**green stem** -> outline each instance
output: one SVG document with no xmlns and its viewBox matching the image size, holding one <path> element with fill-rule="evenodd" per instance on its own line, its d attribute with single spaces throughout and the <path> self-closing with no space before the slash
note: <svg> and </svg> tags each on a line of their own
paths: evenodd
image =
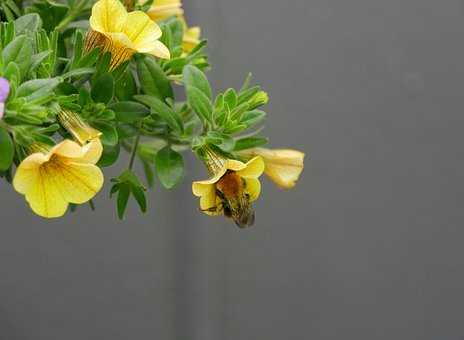
<svg viewBox="0 0 464 340">
<path fill-rule="evenodd" d="M 128 169 L 131 170 L 132 170 L 134 164 L 135 156 L 137 152 L 138 147 L 140 139 L 140 132 L 139 132 L 136 137 L 135 142 L 133 147 L 129 164 Z"/>
</svg>

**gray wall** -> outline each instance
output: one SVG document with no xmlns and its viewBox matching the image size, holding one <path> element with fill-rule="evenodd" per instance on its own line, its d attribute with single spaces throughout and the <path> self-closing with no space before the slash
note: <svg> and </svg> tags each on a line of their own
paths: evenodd
<svg viewBox="0 0 464 340">
<path fill-rule="evenodd" d="M 387 340 L 432 339 L 456 340 L 464 338 L 464 236 L 462 203 L 464 198 L 463 106 L 464 70 L 464 2 L 456 0 L 233 0 L 191 0 L 186 5 L 191 23 L 200 23 L 209 39 L 214 69 L 211 74 L 217 89 L 238 85 L 248 70 L 272 95 L 266 132 L 274 145 L 300 148 L 311 156 L 297 189 L 283 193 L 266 182 L 257 209 L 257 227 L 241 232 L 228 221 L 201 216 L 190 190 L 190 180 L 203 177 L 203 169 L 189 157 L 192 167 L 183 185 L 170 193 L 157 188 L 151 196 L 151 213 L 141 217 L 133 205 L 125 222 L 117 222 L 106 191 L 97 201 L 98 211 L 92 214 L 85 207 L 61 220 L 46 223 L 34 216 L 11 188 L 0 182 L 0 340 L 154 339 L 177 340 L 383 339 Z"/>
</svg>

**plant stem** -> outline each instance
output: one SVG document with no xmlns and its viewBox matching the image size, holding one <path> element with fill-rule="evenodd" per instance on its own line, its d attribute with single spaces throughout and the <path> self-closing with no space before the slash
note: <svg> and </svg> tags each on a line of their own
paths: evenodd
<svg viewBox="0 0 464 340">
<path fill-rule="evenodd" d="M 138 147 L 140 139 L 140 132 L 139 132 L 136 137 L 134 145 L 132 151 L 130 161 L 128 168 L 130 170 L 132 170 L 134 164 L 135 156 L 137 152 Z"/>
</svg>

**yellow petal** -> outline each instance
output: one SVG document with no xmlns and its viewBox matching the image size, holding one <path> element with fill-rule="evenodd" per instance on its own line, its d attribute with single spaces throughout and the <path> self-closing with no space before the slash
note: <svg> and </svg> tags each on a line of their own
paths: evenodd
<svg viewBox="0 0 464 340">
<path fill-rule="evenodd" d="M 210 185 L 205 193 L 201 196 L 200 201 L 200 208 L 204 213 L 213 216 L 221 215 L 222 211 L 220 208 L 221 207 L 219 203 L 215 191 L 215 186 L 211 185 L 211 187 Z"/>
<path fill-rule="evenodd" d="M 64 199 L 70 203 L 81 204 L 86 202 L 93 198 L 100 190 L 104 181 L 102 172 L 96 165 L 71 162 L 54 162 L 49 166 L 53 171 L 53 177 L 56 185 Z"/>
<path fill-rule="evenodd" d="M 148 12 L 148 14 L 152 19 L 156 21 L 160 21 L 168 18 L 172 16 L 180 16 L 184 13 L 181 7 L 181 2 L 178 0 L 157 0 L 153 6 L 152 6 Z"/>
<path fill-rule="evenodd" d="M 200 197 L 206 195 L 213 189 L 210 188 L 213 188 L 214 191 L 214 185 L 211 183 L 207 183 L 207 181 L 197 181 L 192 183 L 192 191 L 195 196 Z"/>
<path fill-rule="evenodd" d="M 224 166 L 226 169 L 234 171 L 239 171 L 245 169 L 247 165 L 241 161 L 229 159 L 225 162 Z"/>
<path fill-rule="evenodd" d="M 264 171 L 265 165 L 263 160 L 261 156 L 256 156 L 246 163 L 246 168 L 237 172 L 239 176 L 243 177 L 244 178 L 258 178 Z"/>
<path fill-rule="evenodd" d="M 175 6 L 180 7 L 181 5 L 181 1 L 179 0 L 156 0 L 155 3 L 154 7 L 171 6 Z"/>
<path fill-rule="evenodd" d="M 248 178 L 246 179 L 245 180 L 245 188 L 246 192 L 250 195 L 250 201 L 252 202 L 257 200 L 260 194 L 261 190 L 261 185 L 259 180 L 255 178 Z"/>
<path fill-rule="evenodd" d="M 259 154 L 264 158 L 265 164 L 265 174 L 277 185 L 282 188 L 287 189 L 294 187 L 304 167 L 304 158 L 305 154 L 299 151 L 290 149 L 273 149 L 258 148 L 247 151 L 250 154 Z"/>
<path fill-rule="evenodd" d="M 196 26 L 195 27 L 187 28 L 184 34 L 182 44 L 184 52 L 191 52 L 199 42 L 201 31 L 200 27 Z"/>
<path fill-rule="evenodd" d="M 96 3 L 95 3 L 92 9 L 92 14 L 89 20 L 91 28 L 96 31 L 103 33 L 120 32 L 126 22 L 127 12 L 125 8 L 121 2 L 117 0 L 100 0 Z"/>
<path fill-rule="evenodd" d="M 159 42 L 158 40 L 153 43 L 153 49 L 147 52 L 148 53 L 156 57 L 157 57 L 164 59 L 170 59 L 170 52 L 168 48 L 160 41 Z"/>
<path fill-rule="evenodd" d="M 77 143 L 73 141 L 67 139 L 54 146 L 49 153 L 49 155 L 56 155 L 61 157 L 72 158 L 79 158 L 83 156 L 83 154 L 82 147 Z"/>
<path fill-rule="evenodd" d="M 289 189 L 294 187 L 300 175 L 303 170 L 303 166 L 283 165 L 270 163 L 266 166 L 265 173 L 275 184 L 284 189 Z"/>
<path fill-rule="evenodd" d="M 134 47 L 138 52 L 145 53 L 150 51 L 154 48 L 153 44 L 161 37 L 162 32 L 158 25 L 153 21 L 150 18 L 146 13 L 139 11 L 135 11 L 128 14 L 126 23 L 123 27 L 122 31 L 129 39 L 132 43 Z"/>
<path fill-rule="evenodd" d="M 127 36 L 125 33 L 118 32 L 116 33 L 109 33 L 105 35 L 109 38 L 110 43 L 107 46 L 107 51 L 111 52 L 112 56 L 117 55 L 121 53 L 126 49 L 135 49 L 135 48 L 132 42 Z"/>
<path fill-rule="evenodd" d="M 18 167 L 16 171 L 15 176 L 13 180 L 13 185 L 16 191 L 24 195 L 36 182 L 39 175 L 39 169 L 42 164 L 49 160 L 44 154 L 40 153 L 34 153 L 22 161 Z"/>
<path fill-rule="evenodd" d="M 54 218 L 63 216 L 67 210 L 68 204 L 60 193 L 59 189 L 54 181 L 54 176 L 48 171 L 47 166 L 40 166 L 39 173 L 34 183 L 26 193 L 26 199 L 33 211 L 38 215 L 47 218 Z"/>
<path fill-rule="evenodd" d="M 90 141 L 90 142 L 83 146 L 82 151 L 83 149 L 83 155 L 81 159 L 78 161 L 85 163 L 96 164 L 100 159 L 103 151 L 103 147 L 101 142 L 99 138 L 97 138 Z"/>
<path fill-rule="evenodd" d="M 206 186 L 214 184 L 220 180 L 222 176 L 226 173 L 227 169 L 226 167 L 223 167 L 212 177 L 210 179 L 201 181 L 197 181 L 193 182 L 192 187 L 193 191 L 196 196 L 200 196 L 201 195 L 196 195 L 195 192 L 199 192 L 201 191 L 201 187 L 206 185 Z"/>
</svg>

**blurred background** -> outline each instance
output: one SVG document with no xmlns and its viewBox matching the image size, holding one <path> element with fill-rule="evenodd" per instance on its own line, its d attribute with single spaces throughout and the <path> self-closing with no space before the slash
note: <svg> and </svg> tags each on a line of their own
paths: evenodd
<svg viewBox="0 0 464 340">
<path fill-rule="evenodd" d="M 295 190 L 283 192 L 266 181 L 257 207 L 257 223 L 253 229 L 240 231 L 229 220 L 206 217 L 198 211 L 198 200 L 191 195 L 190 181 L 206 176 L 203 167 L 189 155 L 189 170 L 183 184 L 169 193 L 158 186 L 150 196 L 151 211 L 143 217 L 132 204 L 124 222 L 118 221 L 107 188 L 99 196 L 94 214 L 84 207 L 60 220 L 46 221 L 33 215 L 21 197 L 4 183 L 0 182 L 0 340 L 117 340 L 138 339 L 188 340 L 375 339 L 395 340 L 424 339 L 456 340 L 464 338 L 464 153 L 463 149 L 464 29 L 464 2 L 460 0 L 233 0 L 185 0 L 188 23 L 201 25 L 208 40 L 213 69 L 209 74 L 216 90 L 239 86 L 249 70 L 271 95 L 266 131 L 272 146 L 298 148 L 307 154 L 305 171 Z M 107 175 L 118 173 L 118 166 Z"/>
</svg>

